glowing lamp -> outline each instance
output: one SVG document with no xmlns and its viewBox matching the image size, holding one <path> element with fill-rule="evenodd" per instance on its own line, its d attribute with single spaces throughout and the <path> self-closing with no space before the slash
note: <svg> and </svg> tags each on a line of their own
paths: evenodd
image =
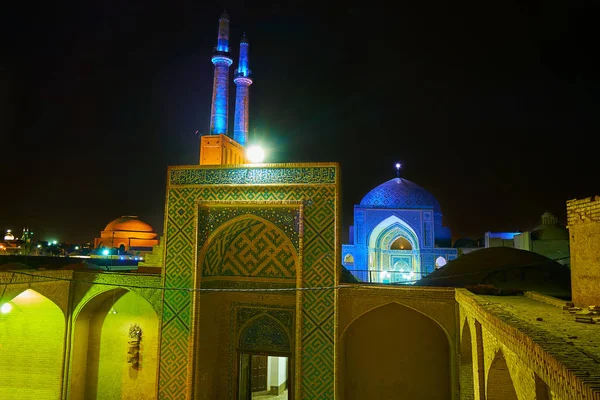
<svg viewBox="0 0 600 400">
<path fill-rule="evenodd" d="M 397 171 L 398 170 L 401 168 L 401 164 L 400 163 L 396 163 L 395 168 L 396 166 Z"/>
<path fill-rule="evenodd" d="M 79 250 L 79 246 L 75 246 L 75 250 Z"/>
<path fill-rule="evenodd" d="M 4 314 L 5 314 L 11 311 L 12 309 L 12 305 L 8 303 L 4 303 L 0 308 L 0 312 Z"/>
<path fill-rule="evenodd" d="M 102 252 L 103 255 L 106 256 L 109 254 L 109 250 L 108 249 L 104 249 Z"/>
<path fill-rule="evenodd" d="M 40 244 L 39 244 L 35 247 L 40 248 L 43 246 Z"/>
<path fill-rule="evenodd" d="M 247 149 L 246 153 L 248 160 L 252 163 L 259 163 L 263 162 L 265 155 L 264 151 L 261 147 L 257 146 L 251 146 Z"/>
<path fill-rule="evenodd" d="M 52 242 L 53 245 L 57 245 L 58 242 L 55 240 L 53 241 Z"/>
</svg>

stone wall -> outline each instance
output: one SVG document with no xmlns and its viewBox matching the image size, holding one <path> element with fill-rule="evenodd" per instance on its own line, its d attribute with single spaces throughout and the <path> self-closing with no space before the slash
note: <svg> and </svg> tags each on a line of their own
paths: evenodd
<svg viewBox="0 0 600 400">
<path fill-rule="evenodd" d="M 571 271 L 572 293 L 573 302 L 578 306 L 600 305 L 600 254 L 599 250 L 600 246 L 600 196 L 576 199 L 567 201 L 567 215 L 570 238 Z"/>
</svg>

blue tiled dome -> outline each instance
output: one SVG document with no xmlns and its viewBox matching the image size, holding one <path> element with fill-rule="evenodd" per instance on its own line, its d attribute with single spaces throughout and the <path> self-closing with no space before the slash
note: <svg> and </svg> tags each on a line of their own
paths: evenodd
<svg viewBox="0 0 600 400">
<path fill-rule="evenodd" d="M 394 178 L 378 186 L 365 195 L 360 204 L 361 207 L 374 208 L 415 209 L 424 208 L 433 208 L 434 212 L 441 213 L 440 205 L 433 195 L 421 187 L 410 181 L 400 178 Z"/>
</svg>

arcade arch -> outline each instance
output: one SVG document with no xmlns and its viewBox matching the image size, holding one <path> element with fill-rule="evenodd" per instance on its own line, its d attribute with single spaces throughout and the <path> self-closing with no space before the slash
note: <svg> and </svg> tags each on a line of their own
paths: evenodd
<svg viewBox="0 0 600 400">
<path fill-rule="evenodd" d="M 154 308 L 143 298 L 137 294 L 121 288 L 115 288 L 98 294 L 87 302 L 76 316 L 73 329 L 71 370 L 70 379 L 70 398 L 74 400 L 80 399 L 115 398 L 135 398 L 156 399 L 156 384 L 159 320 Z M 141 329 L 141 339 L 137 348 L 132 331 L 136 325 Z"/>
<path fill-rule="evenodd" d="M 65 316 L 58 306 L 46 297 L 31 289 L 27 289 L 9 301 L 2 304 L 2 311 L 0 315 L 0 338 L 11 338 L 0 343 L 0 362 L 2 366 L 0 374 L 0 398 L 4 399 L 15 398 L 23 399 L 34 398 L 45 399 L 61 397 L 62 375 L 65 329 Z"/>
<path fill-rule="evenodd" d="M 490 366 L 488 374 L 486 390 L 487 394 L 487 400 L 518 400 L 518 399 L 506 361 L 502 351 L 498 351 L 495 356 L 495 357 Z"/>
<path fill-rule="evenodd" d="M 437 398 L 451 398 L 451 360 L 449 339 L 443 329 L 433 320 L 421 313 L 408 307 L 393 302 L 380 306 L 365 313 L 352 322 L 342 335 L 340 342 L 340 388 L 341 398 L 349 400 L 371 398 L 408 398 L 416 400 L 423 400 Z"/>
</svg>

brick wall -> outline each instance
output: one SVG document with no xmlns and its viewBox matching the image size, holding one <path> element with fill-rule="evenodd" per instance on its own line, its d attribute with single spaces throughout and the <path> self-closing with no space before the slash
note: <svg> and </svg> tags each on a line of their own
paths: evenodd
<svg viewBox="0 0 600 400">
<path fill-rule="evenodd" d="M 572 299 L 577 306 L 600 305 L 600 196 L 576 199 L 567 201 L 567 217 L 570 236 Z"/>
</svg>

